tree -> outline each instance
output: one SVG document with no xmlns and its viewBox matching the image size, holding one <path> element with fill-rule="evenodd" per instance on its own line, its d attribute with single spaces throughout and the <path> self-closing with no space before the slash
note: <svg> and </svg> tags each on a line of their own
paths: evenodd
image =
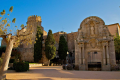
<svg viewBox="0 0 120 80">
<path fill-rule="evenodd" d="M 119 61 L 120 59 L 120 36 L 118 35 L 117 34 L 115 38 L 114 36 L 114 43 L 115 47 L 116 59 L 117 60 Z"/>
<path fill-rule="evenodd" d="M 43 33 L 40 27 L 41 26 L 37 26 L 36 40 L 35 44 L 34 45 L 34 62 L 39 62 L 40 59 L 41 61 L 42 55 L 42 45 L 43 37 Z"/>
<path fill-rule="evenodd" d="M 60 37 L 58 50 L 59 57 L 61 60 L 65 60 L 66 58 L 68 49 L 67 42 L 64 37 L 63 35 L 61 36 Z"/>
<path fill-rule="evenodd" d="M 2 17 L 0 17 L 0 37 L 2 37 L 4 41 L 5 41 L 7 45 L 6 46 L 5 57 L 4 57 L 0 71 L 0 80 L 5 79 L 6 78 L 6 74 L 5 74 L 8 68 L 8 64 L 10 59 L 11 52 L 13 47 L 17 47 L 19 44 L 26 43 L 31 43 L 32 41 L 30 37 L 30 36 L 32 33 L 33 29 L 31 27 L 31 32 L 27 33 L 26 34 L 26 30 L 24 26 L 21 30 L 17 30 L 16 33 L 17 34 L 11 35 L 14 34 L 10 32 L 12 32 L 12 30 L 8 31 L 8 27 L 10 27 L 10 22 L 8 18 L 4 18 L 3 16 L 5 15 L 6 11 L 4 10 L 0 13 Z M 10 7 L 9 11 L 12 12 L 13 11 L 13 7 L 14 6 Z M 16 19 L 17 18 L 13 18 L 12 23 L 15 23 Z M 8 14 L 7 14 L 8 16 L 10 15 Z M 17 27 L 16 25 L 15 27 Z M 13 29 L 13 26 L 12 27 Z M 21 34 L 22 33 L 24 34 Z"/>
<path fill-rule="evenodd" d="M 55 43 L 55 39 L 54 38 L 51 30 L 49 30 L 47 37 L 45 41 L 45 54 L 49 62 L 48 65 L 49 67 L 50 60 L 54 58 L 56 54 L 55 55 L 56 49 L 55 45 L 54 47 Z"/>
</svg>

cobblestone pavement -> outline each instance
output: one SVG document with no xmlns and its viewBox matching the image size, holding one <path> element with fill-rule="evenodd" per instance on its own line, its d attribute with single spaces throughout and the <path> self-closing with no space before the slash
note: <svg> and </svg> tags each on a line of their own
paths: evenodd
<svg viewBox="0 0 120 80">
<path fill-rule="evenodd" d="M 71 70 L 73 71 L 69 70 L 62 70 L 62 67 L 60 66 L 42 66 L 38 67 L 39 66 L 35 67 L 31 67 L 29 71 L 25 72 L 16 72 L 12 70 L 8 70 L 7 75 L 6 73 L 6 78 L 9 80 L 81 80 L 79 79 L 84 80 L 97 80 L 95 79 L 100 80 L 120 80 L 120 71 L 79 71 Z"/>
</svg>

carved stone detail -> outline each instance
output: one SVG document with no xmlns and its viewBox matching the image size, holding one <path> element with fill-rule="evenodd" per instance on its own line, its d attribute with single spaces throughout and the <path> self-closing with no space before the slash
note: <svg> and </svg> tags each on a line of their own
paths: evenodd
<svg viewBox="0 0 120 80">
<path fill-rule="evenodd" d="M 90 25 L 91 31 L 91 35 L 94 35 L 95 33 L 95 25 L 93 21 L 90 21 Z"/>
<path fill-rule="evenodd" d="M 91 39 L 89 42 L 91 47 L 94 48 L 96 47 L 97 43 L 96 39 Z"/>
</svg>

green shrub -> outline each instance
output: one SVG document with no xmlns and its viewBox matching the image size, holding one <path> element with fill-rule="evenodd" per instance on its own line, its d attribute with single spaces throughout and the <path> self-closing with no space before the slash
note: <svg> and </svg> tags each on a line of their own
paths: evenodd
<svg viewBox="0 0 120 80">
<path fill-rule="evenodd" d="M 27 62 L 14 62 L 13 66 L 16 72 L 21 72 L 30 70 L 29 69 L 29 63 Z"/>
</svg>

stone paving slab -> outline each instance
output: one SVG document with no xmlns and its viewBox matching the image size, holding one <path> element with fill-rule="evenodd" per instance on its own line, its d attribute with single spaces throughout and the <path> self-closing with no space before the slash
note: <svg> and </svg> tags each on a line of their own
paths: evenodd
<svg viewBox="0 0 120 80">
<path fill-rule="evenodd" d="M 43 66 L 39 67 L 30 67 L 30 71 L 24 72 L 16 72 L 12 70 L 8 70 L 8 72 L 6 76 L 7 79 L 10 80 L 120 80 L 120 71 L 79 71 L 71 70 L 73 71 L 67 70 L 62 70 L 62 67 L 60 66 Z"/>
</svg>

